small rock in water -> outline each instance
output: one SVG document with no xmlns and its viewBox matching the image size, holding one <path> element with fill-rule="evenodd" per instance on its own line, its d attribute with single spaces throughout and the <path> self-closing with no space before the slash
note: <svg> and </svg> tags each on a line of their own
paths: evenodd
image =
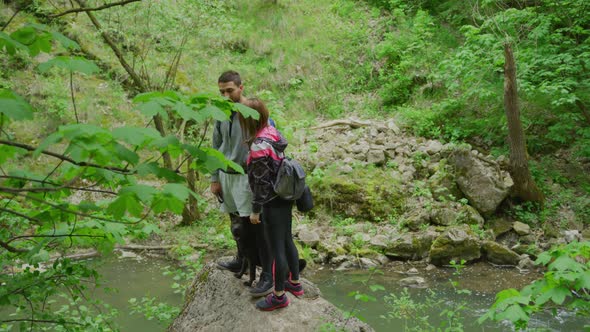
<svg viewBox="0 0 590 332">
<path fill-rule="evenodd" d="M 424 269 L 427 271 L 431 271 L 436 269 L 436 266 L 432 264 L 428 264 L 426 268 Z"/>
<path fill-rule="evenodd" d="M 360 263 L 362 268 L 370 269 L 371 268 L 378 267 L 379 265 L 379 263 L 369 258 L 363 257 L 361 258 L 360 259 Z"/>
<path fill-rule="evenodd" d="M 133 252 L 130 251 L 120 250 L 121 256 L 120 254 L 119 258 L 128 258 L 141 259 L 141 257 Z"/>
<path fill-rule="evenodd" d="M 399 282 L 400 285 L 404 287 L 421 288 L 427 287 L 426 286 L 426 282 L 424 278 L 422 277 L 414 276 L 416 277 L 410 277 L 402 279 Z"/>
<path fill-rule="evenodd" d="M 419 273 L 417 269 L 416 268 L 413 268 L 409 269 L 407 272 L 406 270 L 406 274 L 417 274 Z"/>
</svg>

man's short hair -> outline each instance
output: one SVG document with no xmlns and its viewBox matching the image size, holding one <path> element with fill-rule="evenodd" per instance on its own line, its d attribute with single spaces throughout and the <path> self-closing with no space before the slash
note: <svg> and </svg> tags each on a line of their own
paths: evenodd
<svg viewBox="0 0 590 332">
<path fill-rule="evenodd" d="M 240 86 L 242 83 L 240 75 L 237 71 L 230 70 L 221 74 L 218 80 L 218 83 L 223 83 L 234 82 L 236 86 Z"/>
</svg>

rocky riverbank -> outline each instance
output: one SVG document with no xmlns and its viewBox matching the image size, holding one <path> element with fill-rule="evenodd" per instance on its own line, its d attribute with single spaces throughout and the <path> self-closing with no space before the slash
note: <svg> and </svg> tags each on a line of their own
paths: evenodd
<svg viewBox="0 0 590 332">
<path fill-rule="evenodd" d="M 468 145 L 443 144 L 439 141 L 423 139 L 406 134 L 392 121 L 381 123 L 366 121 L 342 121 L 293 133 L 291 153 L 306 166 L 317 209 L 306 217 L 301 217 L 293 235 L 303 244 L 317 263 L 333 265 L 341 269 L 378 266 L 393 260 L 423 260 L 439 266 L 449 264 L 450 260 L 471 262 L 483 259 L 497 265 L 517 266 L 522 269 L 530 269 L 538 253 L 554 244 L 590 239 L 590 227 L 565 206 L 542 223 L 535 220 L 525 220 L 512 212 L 509 197 L 513 182 L 507 170 L 508 164 L 504 156 L 494 157 L 485 155 Z M 552 190 L 558 191 L 563 189 L 557 184 L 552 184 Z"/>
</svg>

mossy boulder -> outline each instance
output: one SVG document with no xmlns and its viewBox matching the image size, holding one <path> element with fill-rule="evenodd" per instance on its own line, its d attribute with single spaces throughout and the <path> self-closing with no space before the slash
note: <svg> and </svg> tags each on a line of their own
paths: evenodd
<svg viewBox="0 0 590 332">
<path fill-rule="evenodd" d="M 459 261 L 464 260 L 468 262 L 481 258 L 480 245 L 478 238 L 468 227 L 460 226 L 453 226 L 444 231 L 439 237 L 434 240 L 430 249 L 430 259 L 432 264 L 439 266 L 447 265 L 452 260 Z"/>
<path fill-rule="evenodd" d="M 313 193 L 315 202 L 336 214 L 340 214 L 366 220 L 375 221 L 385 219 L 390 215 L 395 213 L 403 208 L 405 199 L 402 194 L 401 185 L 382 171 L 373 169 L 368 169 L 356 173 L 353 179 L 350 175 L 338 174 L 334 174 L 334 172 L 325 172 L 321 179 L 315 178 L 310 179 L 309 183 Z"/>
<path fill-rule="evenodd" d="M 447 163 L 446 159 L 442 159 L 435 168 L 434 174 L 429 178 L 427 182 L 429 186 L 432 193 L 434 199 L 442 201 L 453 199 L 459 199 L 463 197 L 463 195 L 458 186 L 456 182 L 455 176 L 450 167 L 445 164 Z"/>
<path fill-rule="evenodd" d="M 512 230 L 513 222 L 505 218 L 494 218 L 496 219 L 489 220 L 486 224 L 486 228 L 492 230 L 494 237 L 497 237 Z"/>
<path fill-rule="evenodd" d="M 482 246 L 482 250 L 487 260 L 492 263 L 502 265 L 510 265 L 515 266 L 519 264 L 520 258 L 519 254 L 504 246 L 496 242 L 492 241 L 484 241 Z"/>
<path fill-rule="evenodd" d="M 465 224 L 470 225 L 475 225 L 482 227 L 485 221 L 481 215 L 472 207 L 468 205 L 463 205 L 456 203 L 451 203 L 449 204 L 441 204 L 432 211 L 431 220 L 433 224 L 442 226 L 461 225 Z"/>
<path fill-rule="evenodd" d="M 421 232 L 406 233 L 393 240 L 390 246 L 385 251 L 386 256 L 392 259 L 405 260 L 419 260 L 428 257 L 431 246 L 434 240 L 438 235 L 438 233 L 431 231 L 427 231 Z"/>
</svg>

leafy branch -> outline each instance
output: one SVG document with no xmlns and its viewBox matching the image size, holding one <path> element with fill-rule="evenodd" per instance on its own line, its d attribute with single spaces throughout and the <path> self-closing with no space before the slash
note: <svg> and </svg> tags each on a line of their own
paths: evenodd
<svg viewBox="0 0 590 332">
<path fill-rule="evenodd" d="M 104 169 L 115 172 L 120 174 L 124 174 L 128 175 L 136 173 L 133 171 L 129 171 L 119 167 L 107 166 L 97 164 L 83 161 L 79 162 L 73 159 L 62 154 L 55 153 L 50 151 L 42 150 L 40 153 L 62 160 L 78 166 L 84 166 L 96 168 Z M 27 150 L 28 151 L 35 151 L 39 149 L 33 146 L 22 143 L 5 140 L 0 139 L 0 144 L 3 145 L 12 146 Z"/>
</svg>

